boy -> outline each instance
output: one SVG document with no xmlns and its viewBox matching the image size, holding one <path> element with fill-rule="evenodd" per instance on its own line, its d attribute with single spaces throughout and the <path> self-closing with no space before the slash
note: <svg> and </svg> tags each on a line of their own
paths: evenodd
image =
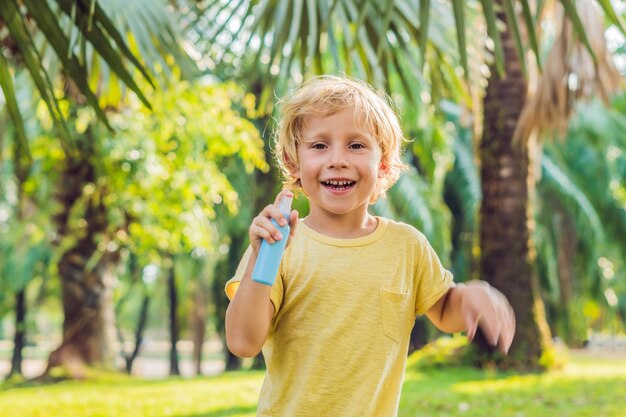
<svg viewBox="0 0 626 417">
<path fill-rule="evenodd" d="M 289 216 L 290 234 L 282 237 L 270 219 L 282 225 L 288 223 L 276 206 L 285 190 L 253 220 L 249 230 L 250 244 L 234 277 L 225 287 L 231 301 L 226 316 L 227 347 L 237 356 L 252 357 L 263 348 L 267 369 L 257 410 L 258 416 L 323 416 L 334 417 L 393 416 L 397 414 L 411 328 L 417 314 L 425 314 L 441 330 L 452 333 L 466 330 L 471 340 L 479 325 L 491 343 L 506 354 L 514 335 L 515 321 L 511 307 L 503 295 L 483 282 L 456 286 L 421 232 L 409 225 L 370 215 L 367 209 L 394 184 L 404 166 L 399 156 L 403 137 L 398 119 L 386 100 L 364 83 L 343 77 L 323 76 L 307 81 L 283 106 L 283 118 L 278 132 L 276 153 L 288 190 L 302 189 L 309 202 L 310 213 L 301 221 L 295 209 Z M 275 283 L 272 287 L 250 280 L 262 239 L 270 243 L 287 238 L 288 244 Z"/>
</svg>

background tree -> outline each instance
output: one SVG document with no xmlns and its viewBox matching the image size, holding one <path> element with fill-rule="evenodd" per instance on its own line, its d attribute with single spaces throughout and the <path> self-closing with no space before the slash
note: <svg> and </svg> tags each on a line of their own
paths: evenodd
<svg viewBox="0 0 626 417">
<path fill-rule="evenodd" d="M 113 144 L 120 141 L 110 136 L 111 118 L 119 114 L 118 131 L 127 127 L 123 109 L 129 104 L 135 108 L 148 103 L 137 84 L 124 69 L 121 56 L 128 56 L 146 74 L 123 41 L 119 51 L 113 51 L 110 42 L 121 42 L 121 33 L 131 33 L 131 48 L 141 51 L 143 59 L 156 57 L 162 62 L 149 65 L 154 68 L 168 68 L 178 56 L 184 56 L 172 22 L 162 3 L 148 7 L 117 7 L 116 30 L 98 2 L 90 2 L 90 10 L 82 2 L 66 7 L 68 2 L 59 2 L 58 9 L 41 8 L 33 11 L 31 2 L 23 9 L 2 6 L 3 17 L 10 16 L 9 36 L 2 39 L 9 45 L 16 38 L 19 46 L 11 51 L 38 56 L 40 45 L 51 43 L 56 54 L 47 58 L 60 63 L 46 68 L 73 65 L 65 73 L 74 78 L 59 78 L 53 68 L 44 77 L 38 65 L 27 66 L 39 88 L 38 76 L 65 87 L 66 99 L 48 95 L 46 104 L 61 111 L 48 113 L 47 119 L 68 134 L 59 143 L 62 157 L 59 165 L 61 181 L 57 197 L 62 206 L 56 217 L 59 227 L 57 256 L 64 297 L 65 320 L 63 344 L 51 354 L 49 368 L 70 363 L 111 364 L 114 357 L 113 343 L 115 338 L 111 288 L 115 282 L 116 268 L 132 235 L 134 249 L 148 247 L 139 242 L 150 240 L 156 250 L 189 250 L 189 242 L 210 247 L 207 242 L 213 235 L 210 218 L 214 204 L 225 204 L 233 211 L 236 207 L 236 195 L 217 167 L 216 161 L 234 153 L 240 154 L 250 170 L 263 159 L 255 148 L 261 143 L 256 130 L 231 110 L 232 100 L 239 100 L 232 89 L 212 90 L 212 86 L 199 87 L 180 83 L 169 97 L 173 102 L 193 98 L 188 104 L 195 113 L 184 114 L 190 108 L 177 108 L 179 116 L 170 123 L 159 124 L 160 131 L 152 130 L 154 142 L 145 141 L 145 130 L 136 133 L 150 149 L 146 154 L 152 158 L 145 161 L 139 156 L 146 148 L 130 149 L 127 155 L 115 154 Z M 119 80 L 138 92 L 135 104 L 126 101 Z M 77 27 L 69 36 L 59 33 L 57 20 L 71 28 L 70 17 Z M 127 182 L 135 173 L 146 189 L 128 187 Z M 180 79 L 184 66 L 179 59 L 179 71 L 170 71 L 164 78 Z M 113 111 L 105 120 L 103 111 L 96 104 Z M 27 18 L 32 11 L 41 18 L 30 22 Z M 176 112 L 154 116 L 165 120 Z M 143 16 L 148 8 L 152 18 L 149 22 Z M 91 70 L 87 84 L 85 61 Z M 159 204 L 171 212 L 154 210 Z M 81 104 L 88 103 L 96 111 L 92 112 Z M 128 188 L 133 201 L 125 200 Z M 129 205 L 122 207 L 115 204 L 122 200 Z M 105 57 L 101 60 L 92 46 Z M 149 90 L 147 81 L 141 88 Z M 218 121 L 214 127 L 208 120 Z M 106 5 L 115 10 L 115 3 Z M 79 74 L 72 73 L 77 65 Z M 98 94 L 100 102 L 92 100 Z M 57 54 L 64 47 L 63 56 Z M 20 25 L 29 25 L 25 31 Z M 200 111 L 197 106 L 207 106 Z"/>
</svg>

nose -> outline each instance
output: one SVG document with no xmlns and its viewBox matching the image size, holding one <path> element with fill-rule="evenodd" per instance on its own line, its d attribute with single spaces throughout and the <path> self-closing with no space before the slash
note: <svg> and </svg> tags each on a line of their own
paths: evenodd
<svg viewBox="0 0 626 417">
<path fill-rule="evenodd" d="M 340 147 L 334 147 L 330 153 L 328 163 L 328 168 L 343 168 L 348 167 L 349 163 L 346 150 Z"/>
</svg>

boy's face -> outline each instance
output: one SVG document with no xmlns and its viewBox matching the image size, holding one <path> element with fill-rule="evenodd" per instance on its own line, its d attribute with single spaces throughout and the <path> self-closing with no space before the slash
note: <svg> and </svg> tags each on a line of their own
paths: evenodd
<svg viewBox="0 0 626 417">
<path fill-rule="evenodd" d="M 350 107 L 328 116 L 314 116 L 307 118 L 305 126 L 301 133 L 301 142 L 298 146 L 299 167 L 295 174 L 300 180 L 302 187 L 310 201 L 310 215 L 315 216 L 320 214 L 335 215 L 366 214 L 371 196 L 375 190 L 381 167 L 381 149 L 372 133 L 365 127 L 359 117 L 355 117 L 354 109 Z"/>
</svg>

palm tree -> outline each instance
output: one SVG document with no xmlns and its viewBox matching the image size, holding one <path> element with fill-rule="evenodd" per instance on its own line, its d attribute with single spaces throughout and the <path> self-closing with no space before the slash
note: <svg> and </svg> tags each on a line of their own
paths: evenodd
<svg viewBox="0 0 626 417">
<path fill-rule="evenodd" d="M 452 21 L 456 24 L 459 61 L 466 79 L 476 81 L 482 61 L 478 60 L 476 69 L 469 65 L 468 50 L 474 50 L 473 56 L 482 56 L 466 38 L 465 19 L 478 14 L 461 0 L 452 1 L 452 11 L 443 3 L 423 0 L 418 3 L 344 0 L 315 2 L 267 1 L 210 2 L 205 10 L 195 10 L 198 15 L 206 12 L 210 21 L 222 21 L 221 25 L 204 24 L 203 28 L 216 61 L 227 61 L 245 68 L 246 59 L 235 51 L 245 51 L 254 65 L 265 69 L 259 78 L 247 73 L 247 78 L 260 79 L 264 88 L 259 108 L 267 110 L 278 81 L 331 71 L 343 71 L 365 79 L 391 92 L 400 92 L 413 104 L 419 105 L 420 100 L 437 102 L 443 93 L 468 101 L 470 96 L 463 93 L 456 72 L 456 52 L 450 48 L 445 24 Z M 534 368 L 539 366 L 540 356 L 550 341 L 533 266 L 531 232 L 528 213 L 532 191 L 530 149 L 528 142 L 513 143 L 513 137 L 527 94 L 525 45 L 529 44 L 536 57 L 540 57 L 537 26 L 541 10 L 533 12 L 528 1 L 483 1 L 481 10 L 493 48 L 495 60 L 491 68 L 484 105 L 485 135 L 481 141 L 483 206 L 481 210 L 481 276 L 500 289 L 513 300 L 519 324 L 511 355 L 513 367 Z M 577 10 L 570 1 L 561 1 L 567 17 L 595 62 L 599 62 Z M 601 2 L 606 16 L 624 32 L 624 28 L 609 2 Z M 515 5 L 520 6 L 528 42 L 524 41 Z M 498 22 L 504 22 L 505 30 L 498 32 Z M 223 38 L 224 42 L 212 42 Z"/>
<path fill-rule="evenodd" d="M 532 189 L 530 150 L 525 143 L 517 144 L 512 140 L 516 125 L 526 99 L 527 83 L 521 64 L 515 53 L 513 37 L 507 26 L 501 37 L 505 60 L 504 77 L 492 67 L 484 101 L 484 125 L 480 148 L 482 203 L 480 211 L 480 264 L 481 276 L 505 294 L 514 308 L 517 322 L 517 334 L 511 350 L 511 357 L 516 366 L 527 369 L 536 367 L 543 352 L 549 346 L 550 337 L 540 296 L 537 277 L 533 265 L 530 220 L 533 216 L 528 204 Z M 480 336 L 478 342 L 487 352 L 490 346 Z"/>
</svg>

